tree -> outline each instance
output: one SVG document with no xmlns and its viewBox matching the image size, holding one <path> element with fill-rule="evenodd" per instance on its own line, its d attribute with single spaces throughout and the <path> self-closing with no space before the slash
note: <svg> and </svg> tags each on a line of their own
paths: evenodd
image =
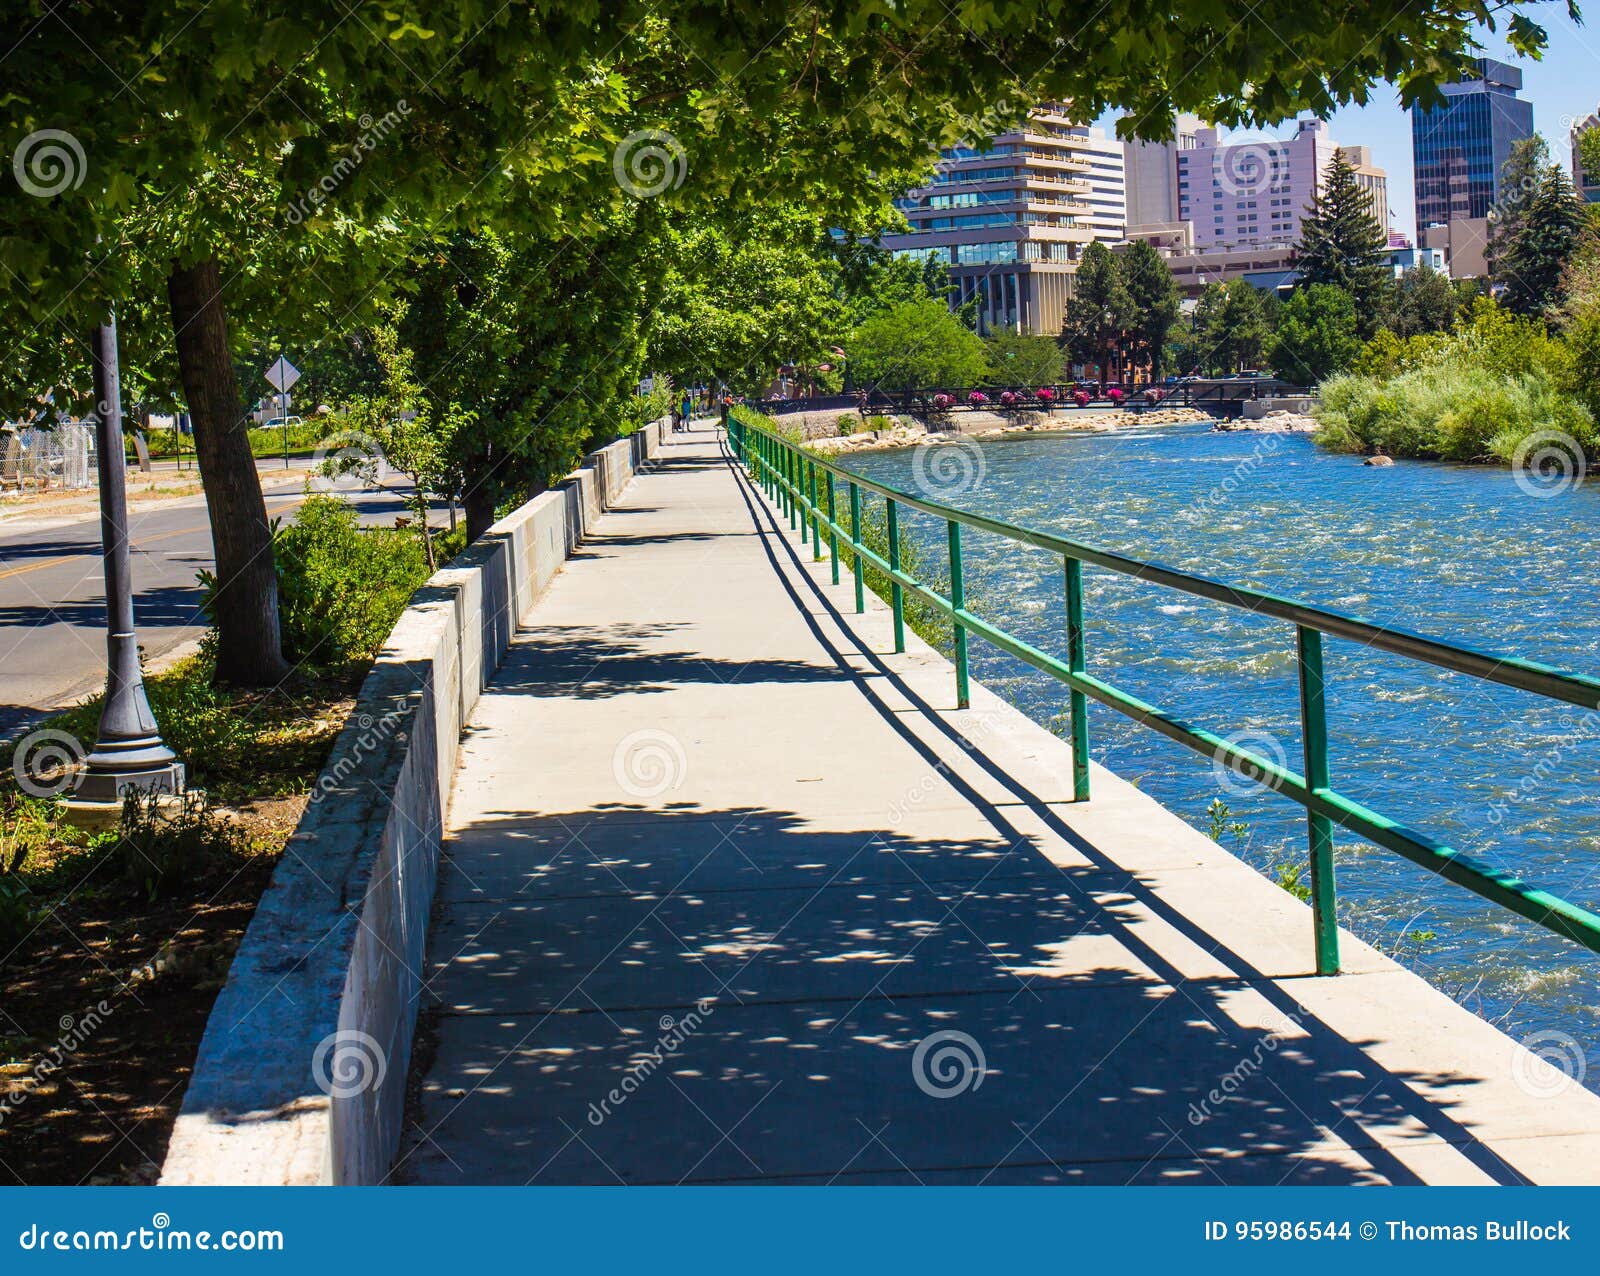
<svg viewBox="0 0 1600 1276">
<path fill-rule="evenodd" d="M 157 6 L 82 0 L 67 21 L 41 19 L 37 0 L 6 0 L 7 28 L 23 34 L 8 49 L 4 151 L 31 183 L 0 202 L 0 316 L 7 353 L 0 396 L 13 411 L 49 389 L 84 400 L 87 334 L 116 303 L 123 318 L 162 313 L 165 353 L 181 370 L 157 388 L 181 388 L 194 422 L 219 574 L 219 677 L 270 683 L 282 674 L 271 547 L 231 359 L 294 322 L 294 301 L 315 295 L 340 336 L 377 303 L 439 226 L 464 234 L 494 230 L 549 252 L 648 197 L 739 214 L 773 198 L 804 201 L 824 224 L 845 225 L 992 107 L 996 127 L 1019 120 L 1033 100 L 1070 100 L 1085 119 L 1119 106 L 1152 134 L 1188 110 L 1223 124 L 1264 123 L 1365 98 L 1374 78 L 1395 77 L 1409 106 L 1459 70 L 1483 10 L 1467 0 L 1426 0 L 1381 25 L 1333 22 L 1291 0 L 1269 0 L 1221 28 L 1210 11 L 1182 7 L 1157 14 L 1122 0 L 1098 19 L 1120 35 L 1061 56 L 1062 12 L 1013 0 L 951 16 L 941 0 L 911 0 L 858 12 L 803 1 L 782 9 L 754 0 L 695 5 L 558 0 L 529 12 L 453 0 L 385 5 L 359 17 L 312 0 L 282 0 L 264 14 L 243 0 L 172 0 Z M 583 296 L 532 289 L 553 312 L 536 338 L 542 351 L 591 339 L 613 321 L 589 314 Z M 643 197 L 622 152 L 640 138 L 669 139 L 698 181 L 670 180 Z M 1536 54 L 1545 33 L 1519 11 L 1506 26 L 1513 50 Z M 399 111 L 418 99 L 399 136 L 372 137 L 372 115 Z M 315 272 L 276 269 L 320 238 L 330 246 Z M 528 478 L 567 449 L 565 441 L 537 459 L 519 442 L 510 457 Z M 32 161 L 64 134 L 68 181 Z M 638 308 L 614 317 L 631 349 L 645 336 Z M 460 332 L 475 347 L 508 336 Z M 132 77 L 110 93 L 107 75 Z"/>
<path fill-rule="evenodd" d="M 1573 259 L 1585 232 L 1586 219 L 1565 170 L 1557 164 L 1547 167 L 1533 196 L 1527 202 L 1514 231 L 1501 242 L 1501 254 L 1497 264 L 1503 304 L 1515 313 L 1541 317 L 1560 301 L 1564 274 Z"/>
<path fill-rule="evenodd" d="M 1151 379 L 1159 378 L 1165 370 L 1166 347 L 1169 336 L 1181 313 L 1179 291 L 1170 269 L 1151 244 L 1136 240 L 1118 260 L 1119 270 L 1133 304 L 1133 318 L 1130 328 L 1132 352 L 1136 358 L 1148 363 Z"/>
<path fill-rule="evenodd" d="M 1299 285 L 1282 311 L 1272 345 L 1271 359 L 1274 372 L 1280 378 L 1301 385 L 1313 385 L 1348 367 L 1361 348 L 1354 304 L 1348 292 L 1326 285 Z"/>
<path fill-rule="evenodd" d="M 1370 336 L 1380 324 L 1385 293 L 1392 281 L 1385 257 L 1387 241 L 1382 210 L 1375 209 L 1372 196 L 1358 185 L 1354 170 L 1341 151 L 1335 151 L 1324 174 L 1322 183 L 1302 222 L 1302 237 L 1295 256 L 1299 285 L 1326 285 L 1342 289 L 1352 297 L 1363 336 Z"/>
<path fill-rule="evenodd" d="M 1515 140 L 1499 175 L 1499 198 L 1489 212 L 1489 233 L 1486 248 L 1486 258 L 1490 278 L 1500 278 L 1503 258 L 1525 222 L 1529 206 L 1539 191 L 1543 178 L 1551 163 L 1548 144 L 1541 134 Z"/>
<path fill-rule="evenodd" d="M 460 434 L 471 425 L 472 416 L 455 403 L 441 406 L 424 394 L 414 375 L 414 354 L 402 345 L 393 323 L 386 323 L 373 332 L 373 346 L 382 370 L 382 387 L 377 393 L 354 400 L 347 416 L 349 434 L 345 445 L 326 464 L 333 473 L 353 472 L 373 482 L 385 466 L 409 479 L 408 503 L 412 509 L 430 576 L 438 567 L 429 522 L 430 505 L 437 499 L 449 499 L 453 511 L 461 477 L 453 461 Z M 403 304 L 394 318 L 404 317 Z"/>
<path fill-rule="evenodd" d="M 1094 241 L 1085 248 L 1073 279 L 1073 291 L 1065 306 L 1060 341 L 1071 362 L 1098 365 L 1100 381 L 1106 381 L 1109 362 L 1121 349 L 1137 318 L 1134 300 L 1123 279 L 1115 257 L 1104 244 Z"/>
<path fill-rule="evenodd" d="M 1397 336 L 1402 338 L 1429 333 L 1448 332 L 1452 326 L 1459 304 L 1458 295 L 1449 277 L 1425 265 L 1404 272 L 1396 282 L 1386 325 Z"/>
<path fill-rule="evenodd" d="M 1225 284 L 1210 284 L 1197 303 L 1194 321 L 1195 366 L 1213 374 L 1230 375 L 1257 366 L 1272 332 L 1266 317 L 1266 307 L 1261 292 L 1243 280 L 1235 280 Z"/>
<path fill-rule="evenodd" d="M 746 225 L 738 230 L 707 221 L 674 235 L 650 347 L 651 364 L 683 384 L 718 382 L 741 394 L 761 395 L 781 365 L 817 363 L 839 328 L 840 305 L 835 301 L 837 262 L 818 245 L 824 229 L 801 208 L 769 205 L 749 212 Z"/>
<path fill-rule="evenodd" d="M 1058 383 L 1063 377 L 1063 353 L 1057 342 L 1048 336 L 1004 330 L 993 333 L 984 340 L 988 366 L 987 380 L 993 385 L 1031 388 Z"/>
<path fill-rule="evenodd" d="M 644 316 L 659 242 L 635 213 L 620 213 L 582 239 L 510 241 L 490 231 L 452 236 L 416 267 L 407 282 L 411 297 L 399 327 L 400 341 L 412 353 L 414 374 L 443 420 L 456 404 L 470 407 L 474 423 L 454 434 L 450 461 L 460 475 L 468 539 L 477 540 L 493 522 L 498 506 L 538 494 L 575 466 L 587 446 L 613 436 L 645 365 Z"/>
<path fill-rule="evenodd" d="M 929 297 L 899 303 L 863 321 L 849 337 L 846 344 L 857 385 L 894 391 L 916 392 L 976 385 L 988 369 L 984 341 L 957 321 L 946 303 Z"/>
</svg>

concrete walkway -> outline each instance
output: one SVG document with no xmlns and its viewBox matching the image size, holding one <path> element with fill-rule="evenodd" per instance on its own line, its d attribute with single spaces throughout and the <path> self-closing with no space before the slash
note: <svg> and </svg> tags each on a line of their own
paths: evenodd
<svg viewBox="0 0 1600 1276">
<path fill-rule="evenodd" d="M 954 712 L 950 667 L 921 643 L 893 657 L 884 607 L 853 616 L 849 585 L 837 589 L 704 433 L 678 437 L 550 586 L 481 702 L 464 742 L 430 942 L 430 968 L 405 1138 L 393 1179 L 421 1183 L 674 1183 L 684 1181 L 1111 1183 L 1592 1182 L 1600 1168 L 1600 1100 L 1354 938 L 1345 939 L 1348 976 L 1313 978 L 1308 910 L 1136 790 L 1097 768 L 1093 802 L 1072 805 L 1068 747 L 977 687 L 970 711 Z"/>
</svg>

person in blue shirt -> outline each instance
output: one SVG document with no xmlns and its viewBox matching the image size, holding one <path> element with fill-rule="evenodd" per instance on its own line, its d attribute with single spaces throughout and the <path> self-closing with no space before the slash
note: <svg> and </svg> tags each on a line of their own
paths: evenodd
<svg viewBox="0 0 1600 1276">
<path fill-rule="evenodd" d="M 692 399 L 686 390 L 681 401 L 680 412 L 681 428 L 687 429 L 691 420 L 692 408 Z"/>
</svg>

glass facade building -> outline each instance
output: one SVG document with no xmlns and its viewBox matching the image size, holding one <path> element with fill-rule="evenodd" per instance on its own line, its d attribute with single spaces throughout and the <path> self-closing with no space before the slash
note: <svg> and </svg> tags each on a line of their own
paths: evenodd
<svg viewBox="0 0 1600 1276">
<path fill-rule="evenodd" d="M 1435 107 L 1413 109 L 1412 123 L 1418 241 L 1426 227 L 1463 219 L 1486 217 L 1501 197 L 1500 174 L 1515 141 L 1533 135 L 1533 105 L 1518 96 L 1523 79 L 1520 69 L 1492 59 L 1477 59 L 1474 74 L 1442 88 L 1445 100 Z"/>
<path fill-rule="evenodd" d="M 1126 216 L 1122 143 L 1073 120 L 1065 103 L 1040 105 L 1020 128 L 996 136 L 987 144 L 945 148 L 936 174 L 897 203 L 911 227 L 906 232 L 884 235 L 882 243 L 898 255 L 943 262 L 949 269 L 953 306 L 975 302 L 979 332 L 1006 329 L 1057 334 L 1082 249 L 1090 242 L 1120 243 L 1124 240 Z"/>
</svg>

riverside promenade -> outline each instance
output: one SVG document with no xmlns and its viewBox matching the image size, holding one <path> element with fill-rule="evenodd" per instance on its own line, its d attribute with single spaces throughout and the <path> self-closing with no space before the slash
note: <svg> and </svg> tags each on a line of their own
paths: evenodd
<svg viewBox="0 0 1600 1276">
<path fill-rule="evenodd" d="M 1354 937 L 1343 937 L 1345 975 L 1314 976 L 1310 910 L 1134 788 L 1096 767 L 1091 802 L 1073 803 L 1070 747 L 977 686 L 958 712 L 951 666 L 916 638 L 894 655 L 888 609 L 871 597 L 857 616 L 848 572 L 840 586 L 735 466 L 713 430 L 673 436 L 575 551 L 526 618 L 466 726 L 443 843 L 404 1131 L 390 1182 L 444 1184 L 745 1182 L 1198 1184 L 1595 1182 L 1600 1178 L 1600 1099 Z"/>
</svg>

